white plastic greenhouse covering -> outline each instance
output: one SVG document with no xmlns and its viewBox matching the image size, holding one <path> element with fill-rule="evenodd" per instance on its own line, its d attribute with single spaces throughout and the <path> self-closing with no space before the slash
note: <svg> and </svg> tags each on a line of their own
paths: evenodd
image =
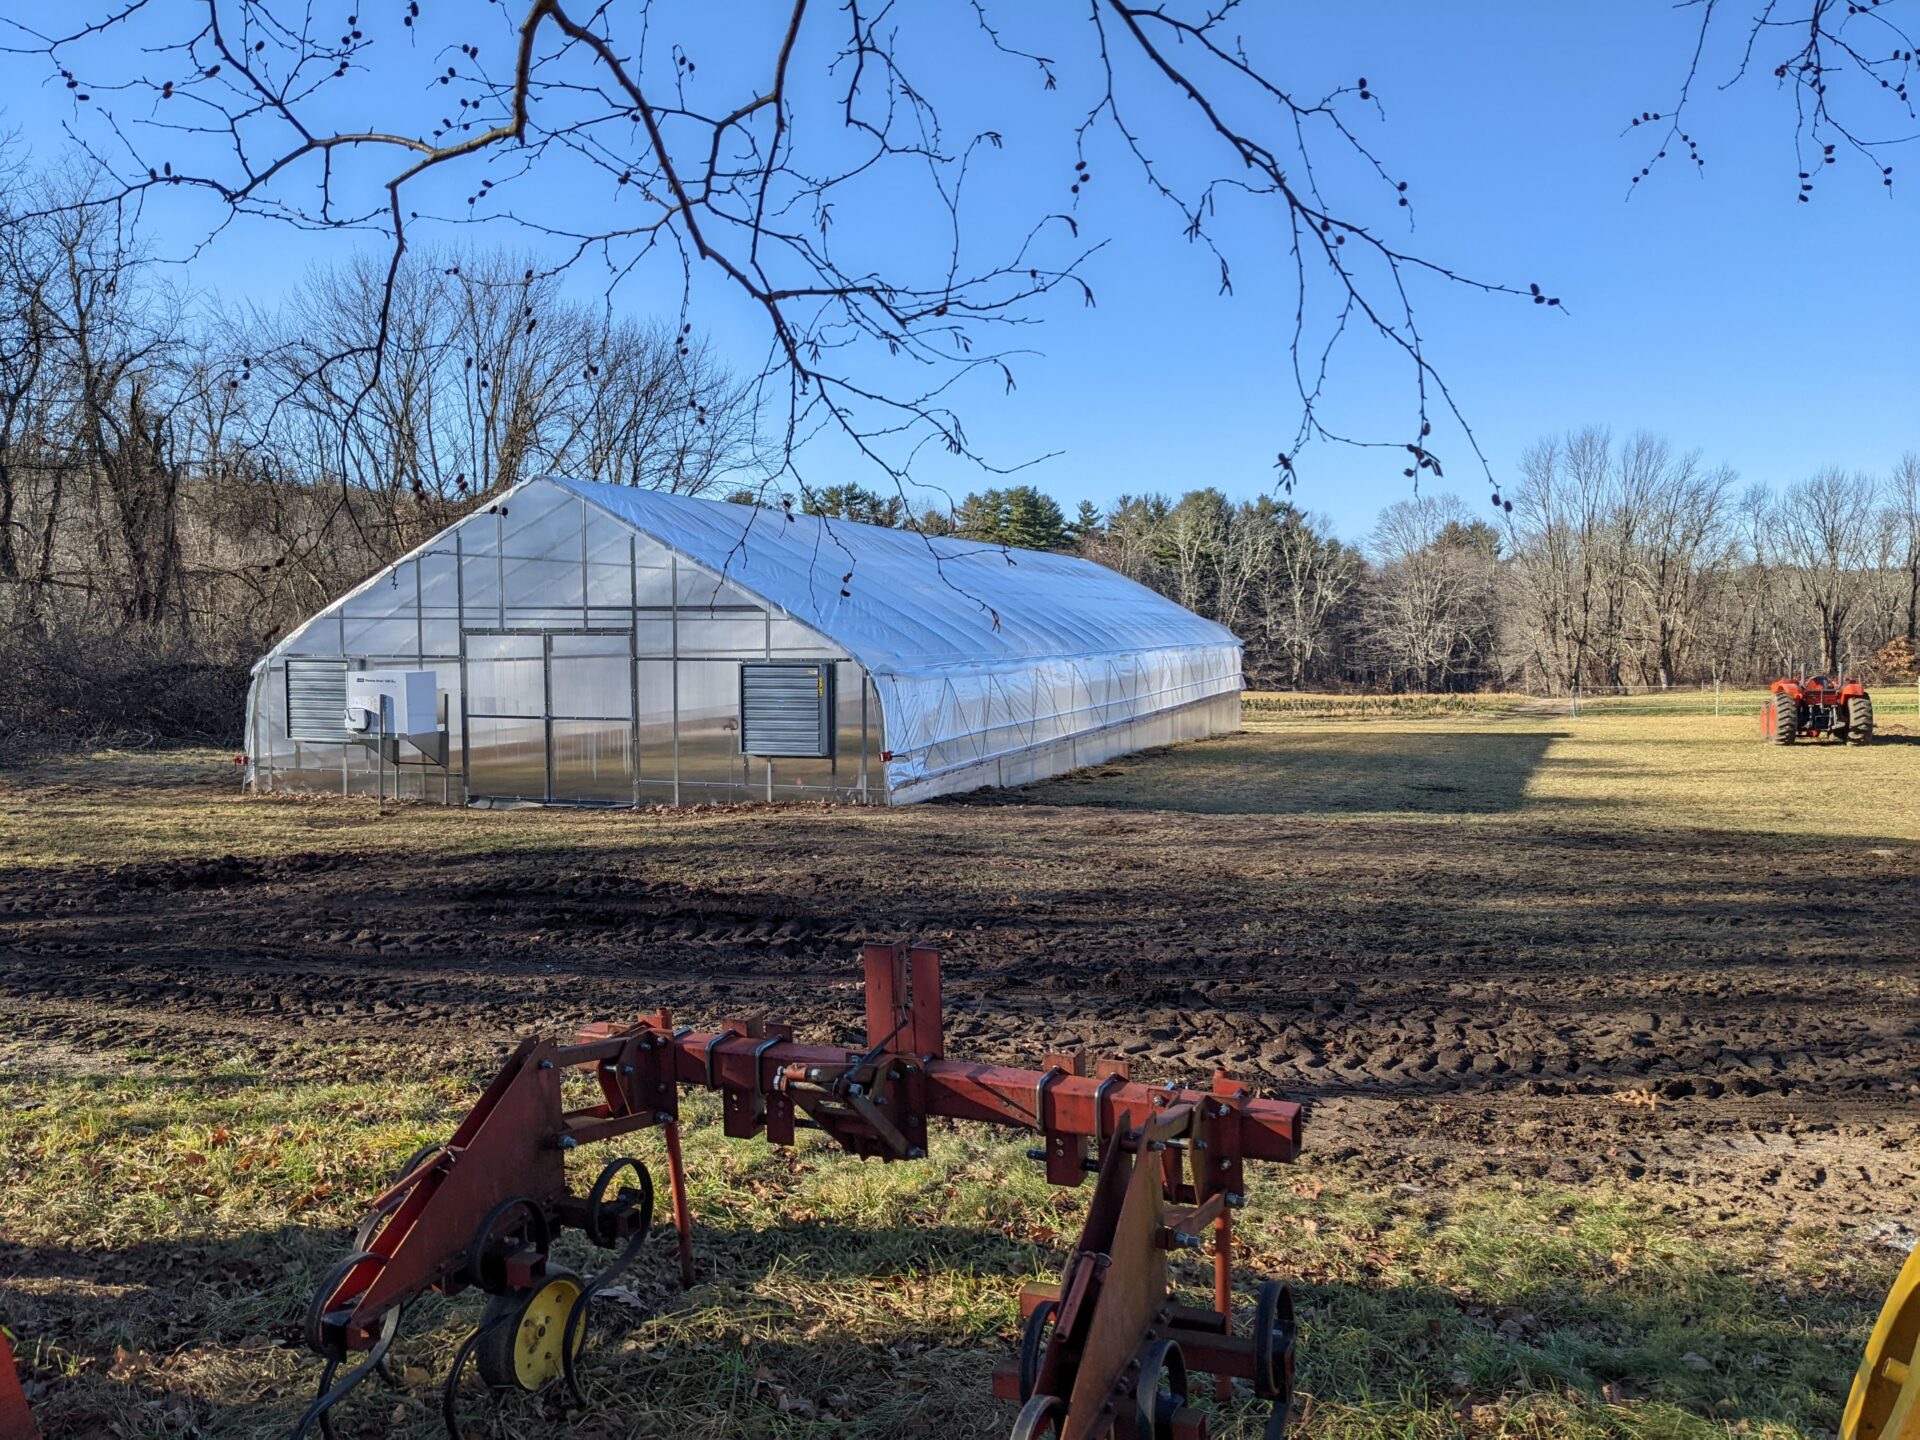
<svg viewBox="0 0 1920 1440">
<path fill-rule="evenodd" d="M 721 785 L 721 773 L 691 763 L 699 746 L 743 744 L 731 696 L 744 694 L 741 660 L 817 659 L 836 663 L 841 760 L 827 778 L 785 761 L 725 772 L 737 799 L 823 788 L 849 798 L 899 803 L 987 785 L 1022 783 L 1153 745 L 1231 732 L 1239 726 L 1241 646 L 1232 633 L 1105 567 L 1078 558 L 550 476 L 520 484 L 489 511 L 475 513 L 315 617 L 256 665 L 248 749 L 255 788 L 352 788 L 357 759 L 285 755 L 294 690 L 282 673 L 289 658 L 324 657 L 314 663 L 433 666 L 448 691 L 462 797 L 483 793 L 469 774 L 483 745 L 519 745 L 528 757 L 545 740 L 545 773 L 514 792 L 536 799 L 614 798 L 567 788 L 587 744 L 598 768 L 620 747 L 638 800 L 649 785 Z M 606 671 L 598 723 L 554 713 L 555 672 L 623 642 L 632 661 L 630 702 Z M 543 632 L 544 704 L 531 703 L 533 654 L 525 646 Z M 520 687 L 522 699 L 486 697 Z M 630 722 L 632 742 L 612 731 Z"/>
</svg>

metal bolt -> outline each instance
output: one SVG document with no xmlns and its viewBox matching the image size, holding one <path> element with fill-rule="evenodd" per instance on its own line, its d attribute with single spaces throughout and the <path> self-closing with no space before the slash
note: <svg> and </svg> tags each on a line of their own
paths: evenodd
<svg viewBox="0 0 1920 1440">
<path fill-rule="evenodd" d="M 671 1123 L 675 1117 L 670 1113 L 664 1110 L 656 1112 L 654 1117 L 657 1123 Z"/>
<path fill-rule="evenodd" d="M 1032 1161 L 1044 1161 L 1047 1157 L 1047 1152 L 1045 1148 L 1029 1148 L 1026 1152 L 1026 1158 Z"/>
<path fill-rule="evenodd" d="M 1166 1142 L 1157 1140 L 1149 1142 L 1149 1150 L 1153 1152 L 1162 1152 L 1166 1150 L 1167 1146 Z"/>
<path fill-rule="evenodd" d="M 625 1074 L 631 1074 L 635 1073 L 635 1067 L 631 1065 L 625 1065 L 620 1067 L 620 1073 Z"/>
<path fill-rule="evenodd" d="M 558 1149 L 569 1150 L 577 1147 L 579 1143 L 578 1139 L 571 1135 L 560 1135 L 557 1140 Z"/>
<path fill-rule="evenodd" d="M 910 1160 L 915 1160 L 924 1159 L 926 1155 L 925 1150 L 918 1147 L 909 1147 L 905 1157 Z"/>
<path fill-rule="evenodd" d="M 1218 1168 L 1223 1171 L 1231 1169 L 1231 1161 L 1223 1157 L 1218 1163 Z"/>
<path fill-rule="evenodd" d="M 847 1088 L 847 1093 L 851 1096 L 861 1096 L 864 1092 L 863 1086 L 858 1083 L 850 1083 Z"/>
<path fill-rule="evenodd" d="M 552 1060 L 540 1060 L 538 1064 L 537 1068 L 541 1070 L 551 1070 L 555 1067 Z"/>
<path fill-rule="evenodd" d="M 1247 1201 L 1243 1195 L 1233 1192 L 1226 1192 L 1223 1196 L 1223 1205 L 1229 1209 L 1244 1209 Z"/>
</svg>

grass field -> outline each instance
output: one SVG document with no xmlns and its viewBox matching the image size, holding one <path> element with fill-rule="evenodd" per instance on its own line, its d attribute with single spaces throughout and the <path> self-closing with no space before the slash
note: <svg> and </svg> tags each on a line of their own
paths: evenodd
<svg viewBox="0 0 1920 1440">
<path fill-rule="evenodd" d="M 1828 1435 L 1875 1307 L 1915 1232 L 1920 971 L 1912 939 L 1920 850 L 1920 732 L 1909 695 L 1880 699 L 1883 739 L 1868 748 L 1760 745 L 1756 696 L 1674 695 L 1556 706 L 1250 698 L 1244 734 L 1122 761 L 1016 792 L 891 811 L 720 809 L 683 813 L 470 812 L 241 798 L 223 755 L 75 756 L 0 776 L 0 1299 L 48 1435 L 247 1436 L 284 1430 L 304 1403 L 317 1363 L 287 1343 L 310 1288 L 399 1158 L 450 1128 L 513 1039 L 669 1002 L 692 1023 L 765 1007 L 825 1039 L 855 1019 L 854 946 L 862 936 L 921 934 L 946 951 L 952 1051 L 1030 1063 L 1054 1041 L 1126 1054 L 1145 1078 L 1188 1078 L 1217 1063 L 1310 1106 L 1305 1155 L 1252 1181 L 1241 1272 L 1287 1277 L 1301 1304 L 1302 1434 L 1319 1437 Z M 944 1130 L 927 1161 L 880 1168 L 804 1143 L 790 1154 L 694 1125 L 690 1150 L 703 1280 L 674 1288 L 663 1238 L 598 1322 L 585 1414 L 509 1408 L 491 1432 L 525 1435 L 1003 1436 L 1012 1409 L 986 1399 L 990 1368 L 1013 1345 L 1018 1284 L 1057 1271 L 1086 1193 L 1048 1190 L 1024 1158 L 1024 1136 Z M 478 1311 L 466 1298 L 422 1304 L 399 1344 L 400 1390 L 367 1387 L 345 1413 L 346 1434 L 436 1434 L 436 1380 Z M 1230 1403 L 1213 1433 L 1257 1435 L 1255 1406 Z"/>
</svg>

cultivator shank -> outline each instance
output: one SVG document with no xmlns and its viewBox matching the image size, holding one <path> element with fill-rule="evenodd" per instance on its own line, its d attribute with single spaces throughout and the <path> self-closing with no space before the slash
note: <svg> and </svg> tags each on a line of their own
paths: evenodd
<svg viewBox="0 0 1920 1440">
<path fill-rule="evenodd" d="M 888 1160 L 924 1158 L 932 1117 L 1033 1129 L 1043 1141 L 1030 1153 L 1054 1184 L 1072 1187 L 1097 1174 L 1087 1222 L 1058 1287 L 1029 1290 L 1020 1362 L 995 1377 L 996 1392 L 1024 1402 L 1015 1436 L 1205 1437 L 1202 1413 L 1186 1405 L 1189 1370 L 1245 1379 L 1273 1406 L 1272 1435 L 1284 1425 L 1291 1392 L 1292 1314 L 1281 1286 L 1262 1287 L 1252 1334 L 1231 1336 L 1231 1229 L 1244 1192 L 1244 1161 L 1293 1159 L 1301 1140 L 1300 1106 L 1257 1098 L 1222 1072 L 1207 1091 L 1134 1083 L 1123 1061 L 1090 1061 L 1083 1052 L 1048 1055 L 1041 1070 L 972 1063 L 944 1056 L 938 953 L 902 945 L 865 946 L 867 1044 L 860 1050 L 795 1042 L 791 1025 L 733 1019 L 708 1032 L 676 1027 L 664 1009 L 627 1024 L 593 1024 L 568 1045 L 531 1040 L 519 1048 L 448 1141 L 417 1154 L 363 1222 L 351 1252 L 320 1285 L 309 1312 L 307 1340 L 329 1363 L 299 1434 L 316 1425 L 330 1435 L 329 1408 L 383 1363 L 405 1305 L 430 1291 L 452 1294 L 476 1285 L 494 1297 L 447 1378 L 442 1407 L 456 1437 L 462 1376 L 471 1364 L 495 1396 L 561 1381 L 581 1400 L 575 1372 L 593 1299 L 637 1254 L 652 1222 L 653 1182 L 638 1159 L 613 1159 L 583 1197 L 568 1188 L 565 1152 L 657 1126 L 663 1134 L 682 1282 L 693 1283 L 692 1225 L 680 1152 L 678 1097 L 682 1086 L 720 1091 L 724 1133 L 790 1145 L 801 1128 L 820 1130 L 851 1154 Z M 1212 1232 L 1215 1306 L 1199 1310 L 1173 1305 L 1168 1294 L 1167 1252 L 1201 1248 Z M 549 1260 L 555 1233 L 573 1227 L 612 1255 L 601 1271 L 583 1278 Z M 561 1084 L 568 1072 L 588 1072 L 597 1084 L 597 1103 L 566 1109 Z"/>
</svg>

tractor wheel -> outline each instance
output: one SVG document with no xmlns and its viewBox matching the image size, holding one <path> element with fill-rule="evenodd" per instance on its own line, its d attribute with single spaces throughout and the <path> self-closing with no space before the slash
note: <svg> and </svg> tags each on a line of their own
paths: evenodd
<svg viewBox="0 0 1920 1440">
<path fill-rule="evenodd" d="M 1783 694 L 1774 694 L 1763 708 L 1763 735 L 1769 743 L 1783 745 L 1792 743 L 1800 729 L 1800 705 L 1793 697 Z"/>
<path fill-rule="evenodd" d="M 1874 726 L 1872 703 L 1869 696 L 1861 695 L 1850 700 L 1848 706 L 1848 722 L 1846 737 L 1849 742 L 1857 745 L 1868 743 L 1872 737 Z"/>
</svg>

